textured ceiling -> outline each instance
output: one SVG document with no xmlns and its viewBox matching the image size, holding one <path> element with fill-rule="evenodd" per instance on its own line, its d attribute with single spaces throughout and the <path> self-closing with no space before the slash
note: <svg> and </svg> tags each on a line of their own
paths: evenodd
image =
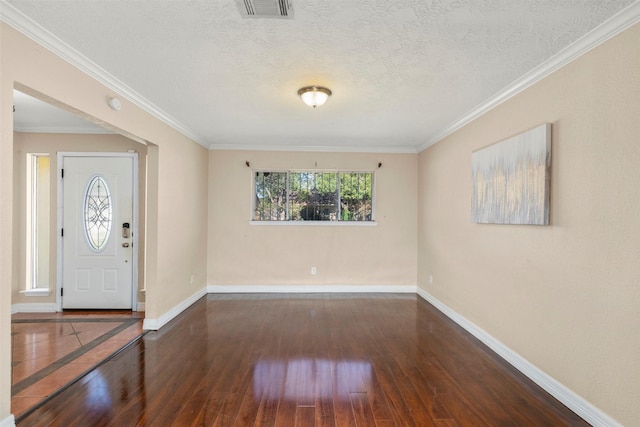
<svg viewBox="0 0 640 427">
<path fill-rule="evenodd" d="M 107 0 L 77 1 L 8 0 L 9 3 L 183 125 L 201 144 L 242 147 L 270 146 L 415 150 L 477 106 L 635 1 L 625 0 L 292 0 L 294 19 L 243 19 L 234 0 Z M 312 84 L 326 85 L 334 92 L 330 100 L 316 111 L 304 105 L 296 94 L 300 87 Z"/>
</svg>

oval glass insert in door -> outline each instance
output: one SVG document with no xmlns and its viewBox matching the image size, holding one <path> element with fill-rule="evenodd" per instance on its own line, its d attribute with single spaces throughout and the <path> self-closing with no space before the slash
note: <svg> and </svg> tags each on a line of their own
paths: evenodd
<svg viewBox="0 0 640 427">
<path fill-rule="evenodd" d="M 113 212 L 113 208 L 111 196 L 107 182 L 100 176 L 94 176 L 88 184 L 84 199 L 84 208 L 83 219 L 85 234 L 88 244 L 94 251 L 99 252 L 105 248 L 109 239 L 111 228 Z"/>
</svg>

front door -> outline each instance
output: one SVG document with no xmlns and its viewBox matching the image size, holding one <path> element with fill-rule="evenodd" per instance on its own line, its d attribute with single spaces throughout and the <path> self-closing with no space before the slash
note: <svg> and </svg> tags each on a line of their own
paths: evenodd
<svg viewBox="0 0 640 427">
<path fill-rule="evenodd" d="M 133 309 L 133 231 L 134 157 L 90 157 L 66 155 L 62 159 L 63 206 L 62 263 L 62 309 Z"/>
</svg>

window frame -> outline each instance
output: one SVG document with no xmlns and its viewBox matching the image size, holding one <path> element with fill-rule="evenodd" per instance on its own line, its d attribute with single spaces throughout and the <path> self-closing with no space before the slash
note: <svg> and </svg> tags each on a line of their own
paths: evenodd
<svg viewBox="0 0 640 427">
<path fill-rule="evenodd" d="M 376 196 L 376 171 L 368 169 L 311 169 L 295 168 L 289 169 L 251 168 L 251 210 L 249 224 L 254 225 L 297 226 L 376 226 L 378 223 L 375 216 Z M 338 207 L 336 220 L 292 220 L 290 217 L 290 177 L 291 173 L 329 173 L 336 174 L 338 189 Z M 341 215 L 340 196 L 340 173 L 354 173 L 371 174 L 371 220 L 344 220 L 340 219 Z M 256 220 L 255 217 L 257 205 L 256 204 L 257 200 L 256 195 L 257 174 L 262 172 L 277 173 L 286 173 L 286 220 Z"/>
</svg>

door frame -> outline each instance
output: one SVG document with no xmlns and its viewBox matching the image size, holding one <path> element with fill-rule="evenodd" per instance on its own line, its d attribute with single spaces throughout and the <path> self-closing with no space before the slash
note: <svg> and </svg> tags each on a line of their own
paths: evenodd
<svg viewBox="0 0 640 427">
<path fill-rule="evenodd" d="M 61 291 L 63 284 L 63 239 L 61 232 L 63 226 L 64 200 L 62 171 L 65 157 L 108 157 L 131 158 L 133 161 L 133 169 L 132 173 L 133 183 L 132 195 L 133 199 L 133 221 L 132 234 L 134 237 L 132 250 L 132 311 L 138 311 L 138 246 L 144 243 L 138 240 L 139 206 L 139 153 L 124 152 L 58 152 L 56 169 L 57 177 L 57 228 L 55 231 L 57 238 L 57 274 L 56 297 L 56 311 L 62 312 L 62 298 Z"/>
</svg>

